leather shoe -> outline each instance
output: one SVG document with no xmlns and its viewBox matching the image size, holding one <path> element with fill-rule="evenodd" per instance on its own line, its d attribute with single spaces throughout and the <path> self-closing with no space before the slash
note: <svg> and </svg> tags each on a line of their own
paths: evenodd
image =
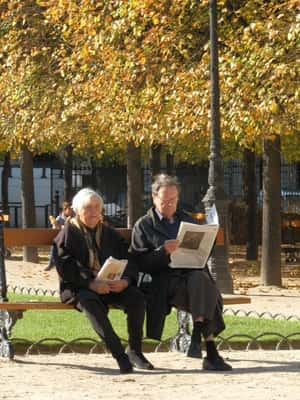
<svg viewBox="0 0 300 400">
<path fill-rule="evenodd" d="M 210 360 L 206 357 L 204 358 L 203 363 L 203 370 L 214 371 L 228 371 L 232 370 L 232 368 L 230 364 L 226 363 L 222 357 L 220 356 L 219 356 L 213 360 Z"/>
<path fill-rule="evenodd" d="M 202 343 L 191 340 L 191 342 L 186 355 L 189 357 L 194 358 L 202 358 L 202 355 L 201 344 Z"/>
<path fill-rule="evenodd" d="M 123 354 L 117 358 L 117 362 L 119 366 L 121 375 L 122 374 L 126 374 L 134 372 L 133 371 L 133 367 L 127 355 L 127 354 L 123 353 L 125 354 Z"/>
<path fill-rule="evenodd" d="M 153 370 L 155 368 L 154 367 L 145 357 L 141 352 L 136 352 L 136 351 L 129 348 L 126 349 L 126 355 L 127 353 L 130 362 L 133 366 L 139 369 L 149 370 Z"/>
</svg>

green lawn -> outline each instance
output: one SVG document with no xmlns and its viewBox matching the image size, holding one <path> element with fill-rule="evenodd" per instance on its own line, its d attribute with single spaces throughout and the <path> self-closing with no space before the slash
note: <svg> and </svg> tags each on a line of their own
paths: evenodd
<svg viewBox="0 0 300 400">
<path fill-rule="evenodd" d="M 35 342 L 45 338 L 59 338 L 68 342 L 78 338 L 91 338 L 98 339 L 85 316 L 81 313 L 77 311 L 59 311 L 47 310 L 37 311 L 25 311 L 22 320 L 19 320 L 13 329 L 12 339 L 20 338 Z M 256 336 L 264 332 L 273 332 L 285 336 L 298 332 L 297 336 L 292 339 L 300 341 L 300 322 L 280 320 L 261 319 L 248 317 L 225 316 L 226 326 L 226 330 L 220 335 L 223 339 L 235 335 L 232 341 L 237 342 L 246 342 L 250 339 L 242 335 Z M 113 325 L 120 337 L 127 340 L 126 323 L 126 316 L 122 311 L 116 310 L 111 310 L 109 314 Z M 167 319 L 163 336 L 163 341 L 175 335 L 177 328 L 176 312 L 172 312 Z M 25 295 L 19 294 L 9 294 L 9 301 L 15 301 L 32 300 L 57 301 L 57 299 L 52 297 Z M 269 335 L 262 338 L 261 341 L 278 341 L 278 336 Z"/>
</svg>

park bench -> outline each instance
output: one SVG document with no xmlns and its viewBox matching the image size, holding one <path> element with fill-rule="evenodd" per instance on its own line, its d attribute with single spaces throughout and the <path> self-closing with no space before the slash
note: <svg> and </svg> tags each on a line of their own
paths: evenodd
<svg viewBox="0 0 300 400">
<path fill-rule="evenodd" d="M 299 215 L 295 214 L 288 214 L 288 213 L 282 216 L 282 242 L 281 249 L 285 256 L 286 263 L 291 263 L 296 262 L 300 255 L 300 222 Z"/>
<path fill-rule="evenodd" d="M 22 318 L 22 313 L 28 310 L 74 310 L 73 305 L 64 304 L 59 301 L 44 301 L 10 302 L 7 299 L 7 292 L 4 253 L 4 248 L 22 246 L 38 247 L 51 245 L 54 238 L 60 230 L 55 229 L 39 228 L 3 228 L 3 224 L 0 219 L 0 287 L 1 291 L 0 306 L 0 356 L 8 359 L 12 359 L 14 355 L 13 348 L 10 339 L 11 331 L 13 326 L 19 318 Z M 232 295 L 223 295 L 224 304 L 228 305 L 235 304 L 250 303 L 250 298 L 246 296 Z M 121 228 L 116 229 L 127 241 L 130 241 L 131 233 L 131 229 Z M 217 243 L 224 243 L 224 237 L 220 229 L 217 239 Z M 182 326 L 179 327 L 182 335 Z"/>
</svg>

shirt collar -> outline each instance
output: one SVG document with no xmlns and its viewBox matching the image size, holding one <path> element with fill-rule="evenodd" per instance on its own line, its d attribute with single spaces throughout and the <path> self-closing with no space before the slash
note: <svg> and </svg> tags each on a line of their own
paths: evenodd
<svg viewBox="0 0 300 400">
<path fill-rule="evenodd" d="M 167 219 L 164 217 L 163 216 L 156 207 L 154 210 L 158 217 L 161 222 L 164 218 L 165 218 L 166 221 Z M 171 223 L 174 223 L 175 219 L 173 216 L 172 218 L 167 220 Z"/>
</svg>

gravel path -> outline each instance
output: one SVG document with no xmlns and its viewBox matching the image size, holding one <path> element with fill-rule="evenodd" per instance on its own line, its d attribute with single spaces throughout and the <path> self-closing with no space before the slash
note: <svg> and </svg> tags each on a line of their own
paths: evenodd
<svg viewBox="0 0 300 400">
<path fill-rule="evenodd" d="M 83 399 L 94 400 L 103 399 L 180 400 L 185 399 L 196 400 L 251 400 L 255 399 L 274 400 L 300 400 L 300 351 L 244 351 L 223 353 L 233 366 L 234 370 L 226 373 L 219 373 L 205 372 L 201 370 L 201 361 L 194 359 L 189 359 L 182 354 L 174 353 L 148 353 L 149 358 L 154 364 L 156 369 L 152 371 L 139 371 L 129 375 L 119 375 L 114 360 L 108 355 L 84 355 L 64 354 L 53 356 L 47 356 L 43 355 L 19 357 L 13 362 L 0 362 L 1 387 L 0 400 L 13 400 L 23 399 L 38 400 L 76 400 Z"/>
</svg>

